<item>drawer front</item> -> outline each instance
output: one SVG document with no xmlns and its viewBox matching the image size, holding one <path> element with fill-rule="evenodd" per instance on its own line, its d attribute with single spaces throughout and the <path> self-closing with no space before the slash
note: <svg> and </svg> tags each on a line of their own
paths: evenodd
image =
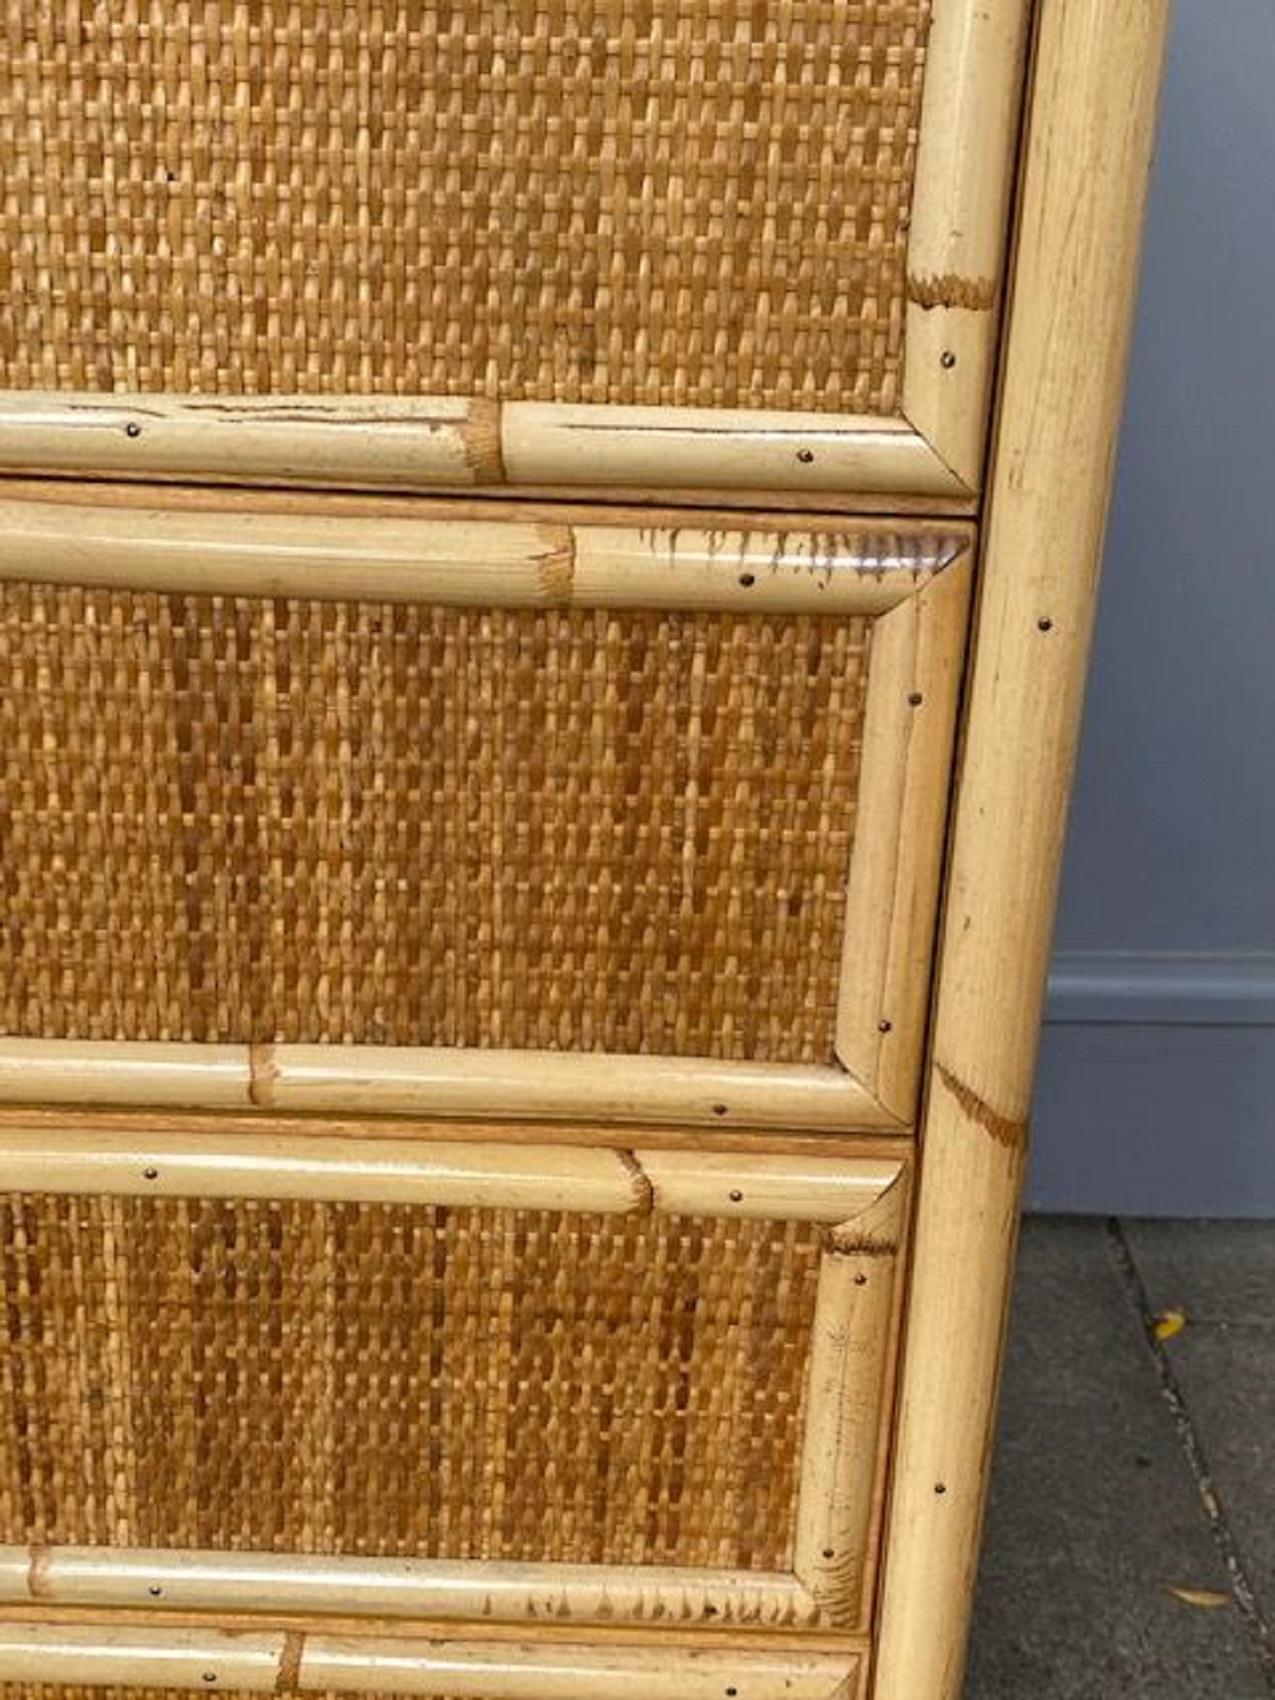
<svg viewBox="0 0 1275 1700">
<path fill-rule="evenodd" d="M 794 4 L 654 0 L 640 16 L 589 1 L 438 12 L 377 0 L 234 7 L 74 0 L 51 11 L 13 9 L 4 28 L 0 122 L 12 168 L 1 224 L 0 386 L 12 391 L 4 464 L 274 477 L 378 483 L 623 483 L 959 493 L 978 479 L 1028 0 L 799 0 Z M 138 407 L 94 405 L 94 398 L 139 397 Z"/>
<path fill-rule="evenodd" d="M 871 1579 L 883 1412 L 905 1177 L 896 1160 L 401 1140 L 9 1131 L 1 1133 L 0 1282 L 11 1342 L 0 1370 L 0 1600 L 92 1606 L 358 1612 L 377 1615 L 857 1628 Z"/>
<path fill-rule="evenodd" d="M 279 508 L 263 498 L 193 507 L 152 492 L 115 507 L 54 500 L 45 492 L 0 504 L 0 773 L 4 810 L 0 1098 L 517 1115 L 574 1115 L 837 1127 L 897 1125 L 912 1116 L 968 585 L 968 534 L 957 531 L 708 529 L 597 517 L 440 517 L 384 503 Z"/>
</svg>

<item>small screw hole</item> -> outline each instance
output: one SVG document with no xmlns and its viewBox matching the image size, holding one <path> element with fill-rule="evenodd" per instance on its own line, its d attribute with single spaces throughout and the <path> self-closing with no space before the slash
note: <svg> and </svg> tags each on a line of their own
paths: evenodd
<svg viewBox="0 0 1275 1700">
<path fill-rule="evenodd" d="M 866 1275 L 860 1273 L 854 1277 L 854 1284 L 858 1286 L 866 1285 L 868 1279 Z"/>
<path fill-rule="evenodd" d="M 713 1114 L 720 1117 L 728 1114 L 728 1105 L 719 1103 L 712 1106 L 712 1110 Z"/>
<path fill-rule="evenodd" d="M 883 1019 L 877 1023 L 879 1033 L 886 1034 L 892 1032 L 892 1022 L 887 1019 Z"/>
<path fill-rule="evenodd" d="M 159 1172 L 157 1168 L 149 1167 L 143 1171 L 143 1178 L 149 1181 L 153 1181 L 158 1179 Z"/>
<path fill-rule="evenodd" d="M 163 1592 L 162 1586 L 158 1585 L 151 1585 L 148 1590 L 150 1595 L 157 1598 L 162 1596 Z"/>
<path fill-rule="evenodd" d="M 918 707 L 922 705 L 924 698 L 921 692 L 915 691 L 910 693 L 907 700 L 910 706 L 914 707 Z"/>
<path fill-rule="evenodd" d="M 741 1190 L 730 1190 L 729 1197 L 732 1202 L 742 1202 L 744 1196 Z"/>
<path fill-rule="evenodd" d="M 738 1691 L 736 1687 L 730 1686 L 725 1689 L 725 1693 L 727 1697 L 733 1697 L 737 1695 Z"/>
<path fill-rule="evenodd" d="M 814 451 L 808 448 L 802 448 L 797 451 L 797 457 L 798 461 L 804 464 L 809 464 L 813 463 L 815 458 Z"/>
<path fill-rule="evenodd" d="M 947 1493 L 947 1489 L 945 1483 L 939 1483 L 935 1485 L 934 1491 L 937 1496 L 941 1496 Z"/>
<path fill-rule="evenodd" d="M 738 581 L 741 586 L 745 588 L 750 588 L 754 586 L 756 581 L 754 573 L 746 572 L 740 575 Z"/>
<path fill-rule="evenodd" d="M 952 351 L 948 350 L 943 353 L 941 357 L 940 363 L 943 368 L 947 370 L 953 369 L 957 363 L 957 357 Z"/>
<path fill-rule="evenodd" d="M 1053 622 L 1051 618 L 1047 616 L 1043 616 L 1037 621 L 1038 628 L 1042 633 L 1051 631 L 1053 627 Z"/>
<path fill-rule="evenodd" d="M 832 1560 L 835 1556 L 835 1550 L 831 1548 L 825 1548 L 822 1555 L 825 1560 Z"/>
<path fill-rule="evenodd" d="M 138 438 L 142 433 L 142 426 L 136 422 L 130 422 L 125 426 L 126 435 L 131 438 Z"/>
<path fill-rule="evenodd" d="M 202 1680 L 207 1684 L 212 1684 L 217 1682 L 217 1672 L 208 1671 L 203 1673 Z"/>
</svg>

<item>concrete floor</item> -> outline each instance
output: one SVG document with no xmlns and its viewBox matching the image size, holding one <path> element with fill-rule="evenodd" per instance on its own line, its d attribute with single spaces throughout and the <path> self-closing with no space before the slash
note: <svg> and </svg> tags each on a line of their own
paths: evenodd
<svg viewBox="0 0 1275 1700">
<path fill-rule="evenodd" d="M 1275 1695 L 1275 1224 L 1150 1222 L 1029 1218 L 1024 1227 L 995 1471 L 965 1700 L 1271 1700 Z M 1169 1340 L 1152 1341 L 1150 1323 L 1169 1308 L 1185 1311 L 1186 1327 Z"/>
</svg>

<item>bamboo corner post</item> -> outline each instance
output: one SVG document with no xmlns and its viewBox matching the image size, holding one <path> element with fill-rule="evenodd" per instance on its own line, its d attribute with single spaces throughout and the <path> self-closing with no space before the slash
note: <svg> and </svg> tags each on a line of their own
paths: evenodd
<svg viewBox="0 0 1275 1700">
<path fill-rule="evenodd" d="M 958 1700 L 988 1467 L 1051 926 L 1118 426 L 1159 77 L 1169 11 L 1167 0 L 1044 0 L 1040 11 L 998 432 L 995 439 L 963 758 L 959 771 L 930 1063 L 907 1339 L 873 1700 Z"/>
</svg>

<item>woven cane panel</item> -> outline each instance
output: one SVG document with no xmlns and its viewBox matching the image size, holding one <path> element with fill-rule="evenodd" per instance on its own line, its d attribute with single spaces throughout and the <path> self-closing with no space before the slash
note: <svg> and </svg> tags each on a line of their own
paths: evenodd
<svg viewBox="0 0 1275 1700">
<path fill-rule="evenodd" d="M 0 387 L 182 392 L 447 393 L 509 399 L 896 412 L 902 359 L 906 237 L 930 0 L 642 0 L 523 0 L 497 5 L 368 0 L 258 0 L 250 7 L 203 0 L 66 0 L 4 8 L 0 140 L 8 166 L 0 229 Z"/>
<path fill-rule="evenodd" d="M 522 610 L 247 600 L 8 585 L 0 587 L 0 1025 L 10 1035 L 56 1038 L 397 1044 L 561 1049 L 826 1062 L 830 1060 L 867 669 L 868 621 L 789 616 Z"/>
<path fill-rule="evenodd" d="M 813 1224 L 349 1204 L 8 1195 L 0 1204 L 0 1250 L 10 1346 L 0 1365 L 0 1541 L 568 1562 L 788 1568 L 821 1229 Z"/>
</svg>

